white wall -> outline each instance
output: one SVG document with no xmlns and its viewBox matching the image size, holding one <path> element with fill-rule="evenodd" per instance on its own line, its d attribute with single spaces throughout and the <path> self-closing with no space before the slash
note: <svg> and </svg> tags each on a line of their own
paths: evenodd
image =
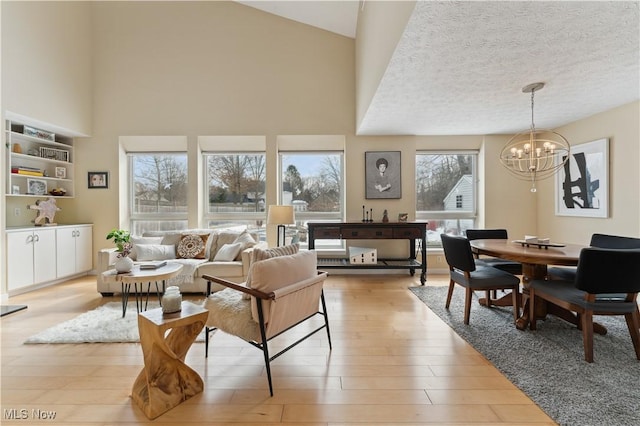
<svg viewBox="0 0 640 426">
<path fill-rule="evenodd" d="M 91 32 L 90 6 L 88 2 L 36 2 L 2 1 L 0 5 L 1 15 L 1 71 L 0 110 L 2 115 L 3 145 L 5 136 L 4 123 L 7 111 L 68 129 L 75 134 L 91 134 L 92 117 Z M 0 216 L 0 294 L 6 299 L 6 247 L 5 230 L 7 226 L 28 225 L 36 217 L 25 210 L 29 199 L 14 197 L 5 197 L 6 185 L 5 168 L 6 154 L 3 149 L 0 157 L 3 167 L 0 176 L 0 196 L 5 206 Z M 71 200 L 59 200 L 64 213 L 56 218 L 71 217 L 75 203 Z M 20 207 L 22 213 L 19 218 L 6 213 Z"/>
</svg>

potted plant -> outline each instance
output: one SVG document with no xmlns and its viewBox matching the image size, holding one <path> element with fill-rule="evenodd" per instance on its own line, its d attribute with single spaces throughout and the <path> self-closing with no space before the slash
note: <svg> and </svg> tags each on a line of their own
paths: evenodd
<svg viewBox="0 0 640 426">
<path fill-rule="evenodd" d="M 126 230 L 113 228 L 107 235 L 106 240 L 113 240 L 116 245 L 118 259 L 114 265 L 118 273 L 130 272 L 133 267 L 133 260 L 129 257 L 132 248 L 132 244 L 130 241 L 130 232 Z"/>
</svg>

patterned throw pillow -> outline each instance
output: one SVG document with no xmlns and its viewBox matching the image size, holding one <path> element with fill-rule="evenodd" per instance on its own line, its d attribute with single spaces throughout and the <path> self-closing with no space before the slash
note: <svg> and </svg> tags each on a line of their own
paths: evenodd
<svg viewBox="0 0 640 426">
<path fill-rule="evenodd" d="M 249 269 L 245 283 L 246 287 L 251 287 L 251 283 L 252 267 L 254 263 L 264 260 L 276 257 L 290 255 L 295 254 L 299 252 L 299 243 L 294 244 L 266 249 L 262 249 L 258 247 L 254 248 L 252 252 L 251 265 Z M 244 299 L 250 299 L 250 296 L 247 294 L 243 294 Z"/>
<path fill-rule="evenodd" d="M 182 236 L 177 247 L 177 254 L 180 258 L 189 259 L 205 259 L 206 245 L 209 235 L 207 234 L 200 235 L 196 234 L 187 234 Z"/>
</svg>

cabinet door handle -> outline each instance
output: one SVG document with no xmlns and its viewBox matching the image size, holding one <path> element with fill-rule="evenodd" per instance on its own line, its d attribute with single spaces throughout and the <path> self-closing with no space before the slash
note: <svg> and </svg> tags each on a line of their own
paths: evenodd
<svg viewBox="0 0 640 426">
<path fill-rule="evenodd" d="M 33 238 L 34 243 L 37 242 L 39 242 L 39 235 L 36 234 Z"/>
<path fill-rule="evenodd" d="M 27 236 L 26 242 L 27 244 L 32 243 L 34 242 L 34 238 L 33 235 L 28 235 L 30 236 Z"/>
</svg>

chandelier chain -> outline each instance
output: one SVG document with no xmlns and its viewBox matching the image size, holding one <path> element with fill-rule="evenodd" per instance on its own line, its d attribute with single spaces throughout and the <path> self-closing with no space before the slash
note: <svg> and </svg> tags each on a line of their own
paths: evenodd
<svg viewBox="0 0 640 426">
<path fill-rule="evenodd" d="M 534 117 L 534 96 L 535 90 L 531 90 L 531 130 L 534 131 L 535 131 Z"/>
</svg>

